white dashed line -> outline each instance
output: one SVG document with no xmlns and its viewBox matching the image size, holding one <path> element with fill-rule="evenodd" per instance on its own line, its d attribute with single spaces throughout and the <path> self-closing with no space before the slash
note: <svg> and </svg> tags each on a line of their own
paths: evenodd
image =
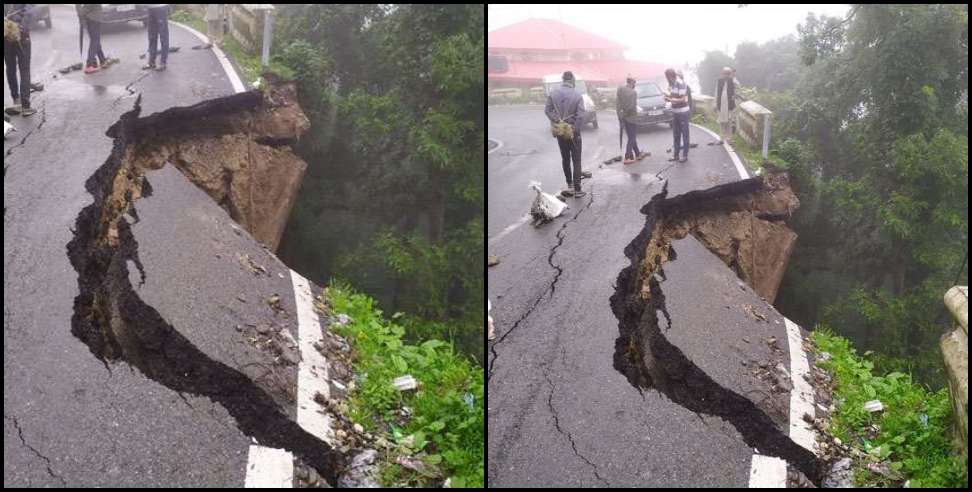
<svg viewBox="0 0 972 492">
<path fill-rule="evenodd" d="M 749 488 L 786 488 L 787 469 L 785 461 L 777 457 L 765 456 L 758 454 L 754 454 L 752 458 L 749 482 Z"/>
<path fill-rule="evenodd" d="M 245 482 L 245 488 L 292 488 L 294 467 L 292 454 L 285 450 L 265 447 L 254 444 L 249 446 L 248 461 Z"/>
<path fill-rule="evenodd" d="M 319 405 L 314 399 L 315 394 L 319 392 L 326 398 L 330 398 L 328 370 L 327 362 L 322 354 L 314 347 L 315 343 L 323 344 L 322 333 L 319 319 L 313 308 L 313 298 L 308 281 L 298 273 L 291 270 L 298 318 L 298 342 L 301 358 L 298 368 L 297 409 L 297 422 L 305 430 L 329 444 L 333 444 L 333 433 L 328 415 L 318 412 Z"/>
<path fill-rule="evenodd" d="M 803 418 L 803 414 L 808 414 L 811 418 L 815 416 L 813 403 L 814 393 L 807 379 L 809 372 L 809 366 L 806 355 L 803 349 L 802 338 L 799 326 L 784 317 L 787 333 L 790 356 L 790 364 L 792 385 L 789 418 L 790 426 L 789 433 L 792 440 L 806 449 L 816 454 L 817 450 L 813 429 Z"/>
</svg>

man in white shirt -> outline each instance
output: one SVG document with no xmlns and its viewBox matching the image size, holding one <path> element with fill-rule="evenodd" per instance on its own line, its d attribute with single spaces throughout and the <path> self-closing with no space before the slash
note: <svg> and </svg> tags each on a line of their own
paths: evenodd
<svg viewBox="0 0 972 492">
<path fill-rule="evenodd" d="M 672 125 L 674 142 L 673 149 L 673 157 L 668 161 L 686 163 L 690 144 L 689 129 L 690 106 L 688 99 L 688 88 L 684 81 L 678 78 L 674 69 L 669 68 L 664 72 L 669 84 L 669 94 L 665 96 L 665 100 L 671 102 L 673 117 Z M 680 150 L 683 157 L 679 159 Z"/>
</svg>

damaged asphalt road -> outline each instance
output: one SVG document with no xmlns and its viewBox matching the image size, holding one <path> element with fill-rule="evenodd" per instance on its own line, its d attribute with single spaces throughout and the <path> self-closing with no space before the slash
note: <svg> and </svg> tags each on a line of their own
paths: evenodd
<svg viewBox="0 0 972 492">
<path fill-rule="evenodd" d="M 80 294 L 77 275 L 64 248 L 74 238 L 79 211 L 93 203 L 84 183 L 104 163 L 113 146 L 105 132 L 135 101 L 128 90 L 140 92 L 145 115 L 234 92 L 212 52 L 184 50 L 170 56 L 168 72 L 145 74 L 137 59 L 145 44 L 145 30 L 133 23 L 103 35 L 107 55 L 120 57 L 123 63 L 91 76 L 77 72 L 51 79 L 54 69 L 74 62 L 78 46 L 74 8 L 51 4 L 55 28 L 34 30 L 32 71 L 46 90 L 33 95 L 36 106 L 45 109 L 28 120 L 39 127 L 22 145 L 16 146 L 30 129 L 25 118 L 14 117 L 19 138 L 5 140 L 4 219 L 4 477 L 5 486 L 106 486 L 241 487 L 252 437 L 238 427 L 237 418 L 217 399 L 171 388 L 121 361 L 107 367 L 71 332 L 75 298 Z M 177 173 L 151 178 L 155 194 L 139 201 L 139 222 L 129 218 L 145 274 L 144 285 L 136 264 L 128 265 L 133 292 L 198 349 L 222 365 L 245 364 L 258 354 L 184 328 L 212 323 L 234 331 L 235 321 L 275 320 L 273 310 L 257 299 L 279 293 L 284 310 L 294 315 L 291 281 L 277 275 L 289 273 L 245 233 L 235 234 L 224 211 Z M 260 278 L 243 269 L 236 255 L 245 253 L 273 275 Z M 170 25 L 171 44 L 188 46 L 199 41 L 181 28 Z M 226 376 L 196 356 L 198 370 Z M 235 286 L 232 298 L 243 293 L 251 302 L 233 304 L 227 286 Z M 276 321 L 287 327 L 292 321 L 279 316 Z M 172 219 L 174 210 L 185 215 Z M 248 390 L 260 402 L 266 399 Z"/>
<path fill-rule="evenodd" d="M 751 433 L 703 405 L 632 384 L 614 365 L 620 326 L 609 301 L 618 288 L 617 274 L 630 265 L 624 247 L 641 232 L 646 218 L 638 211 L 663 189 L 656 173 L 668 180 L 669 197 L 740 180 L 724 149 L 704 145 L 714 139 L 693 126 L 692 141 L 700 143 L 686 164 L 669 168 L 663 150 L 670 146 L 671 132 L 664 127 L 639 133 L 639 145 L 654 155 L 638 164 L 597 167 L 617 147 L 617 120 L 611 112 L 600 115 L 601 129 L 584 131 L 584 167 L 594 173 L 584 186 L 595 193 L 592 206 L 582 211 L 588 200 L 568 199 L 571 208 L 561 217 L 543 227 L 515 226 L 533 198 L 525 186 L 532 179 L 540 179 L 548 191 L 561 185 L 560 155 L 546 128 L 541 107 L 490 107 L 489 136 L 504 141 L 504 150 L 518 155 L 489 154 L 489 254 L 499 256 L 500 264 L 489 269 L 488 290 L 499 343 L 491 347 L 488 420 L 488 479 L 490 486 L 690 487 L 747 486 L 755 447 L 762 444 Z M 733 270 L 690 235 L 674 242 L 680 258 L 666 265 L 667 280 L 662 282 L 671 329 L 661 310 L 662 334 L 706 375 L 709 389 L 740 394 L 757 409 L 748 415 L 766 414 L 766 436 L 778 436 L 788 417 L 788 399 L 765 373 L 752 369 L 775 362 L 788 364 L 786 343 L 766 343 L 764 339 L 787 340 L 781 318 L 753 289 L 740 282 Z M 761 454 L 772 454 L 771 449 L 758 448 Z"/>
</svg>

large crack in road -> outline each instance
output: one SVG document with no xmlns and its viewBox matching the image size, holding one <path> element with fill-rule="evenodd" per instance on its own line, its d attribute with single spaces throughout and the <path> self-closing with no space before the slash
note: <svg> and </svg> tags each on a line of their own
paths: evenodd
<svg viewBox="0 0 972 492">
<path fill-rule="evenodd" d="M 136 165 L 140 158 L 137 151 L 140 132 L 135 130 L 145 122 L 139 120 L 141 95 L 132 110 L 124 113 L 108 134 L 115 139 L 112 152 L 103 165 L 86 181 L 85 187 L 95 200 L 82 210 L 76 219 L 74 237 L 66 246 L 70 262 L 78 273 L 79 294 L 75 299 L 71 330 L 110 371 L 111 364 L 123 361 L 136 368 L 149 378 L 177 392 L 203 396 L 221 404 L 235 420 L 240 431 L 265 446 L 286 449 L 317 470 L 321 476 L 333 484 L 344 465 L 344 457 L 327 444 L 304 430 L 282 409 L 273 396 L 243 373 L 211 358 L 196 347 L 136 293 L 129 279 L 129 261 L 135 265 L 144 281 L 145 273 L 138 256 L 138 246 L 127 217 L 137 220 L 135 201 L 152 193 L 144 169 Z"/>
<path fill-rule="evenodd" d="M 670 242 L 691 228 L 685 226 L 686 218 L 709 214 L 748 213 L 752 221 L 770 222 L 785 215 L 773 207 L 787 208 L 794 205 L 771 195 L 768 199 L 760 195 L 784 194 L 778 186 L 782 174 L 771 173 L 763 176 L 693 192 L 667 199 L 667 185 L 640 210 L 646 217 L 645 226 L 625 248 L 624 254 L 632 263 L 618 274 L 615 294 L 610 299 L 612 309 L 619 322 L 619 336 L 615 342 L 614 366 L 636 389 L 655 389 L 690 411 L 720 417 L 733 425 L 748 445 L 757 449 L 760 454 L 780 457 L 795 466 L 815 483 L 819 484 L 822 466 L 816 456 L 793 441 L 775 425 L 772 419 L 747 398 L 717 383 L 665 337 L 659 325 L 658 312 L 662 312 L 670 323 L 661 284 L 665 281 L 663 264 L 677 258 Z M 764 208 L 751 209 L 756 203 L 763 204 Z"/>
<path fill-rule="evenodd" d="M 521 323 L 534 311 L 544 298 L 551 299 L 556 291 L 556 285 L 560 278 L 563 272 L 563 267 L 559 264 L 553 264 L 553 258 L 557 251 L 563 244 L 565 237 L 565 230 L 567 226 L 577 220 L 578 217 L 592 206 L 594 202 L 594 188 L 592 185 L 588 193 L 590 198 L 585 206 L 579 210 L 568 220 L 564 222 L 556 233 L 557 243 L 551 247 L 547 260 L 549 264 L 556 272 L 548 287 L 537 296 L 532 303 L 504 334 L 497 339 L 490 347 L 491 357 L 489 361 L 487 377 L 487 384 L 492 377 L 494 370 L 494 364 L 499 355 L 496 350 L 497 346 L 501 343 L 518 328 Z"/>
</svg>

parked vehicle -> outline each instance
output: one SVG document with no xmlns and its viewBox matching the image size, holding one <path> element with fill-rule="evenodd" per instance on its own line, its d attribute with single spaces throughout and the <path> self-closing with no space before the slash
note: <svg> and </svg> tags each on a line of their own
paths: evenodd
<svg viewBox="0 0 972 492">
<path fill-rule="evenodd" d="M 99 16 L 98 20 L 103 23 L 112 24 L 123 23 L 131 21 L 140 21 L 143 26 L 147 26 L 148 16 L 148 4 L 101 4 L 102 9 Z"/>
<path fill-rule="evenodd" d="M 638 105 L 635 124 L 640 127 L 645 127 L 662 123 L 671 123 L 673 119 L 670 103 L 665 102 L 663 92 L 655 82 L 645 81 L 636 82 L 635 89 L 638 95 L 637 103 Z"/>
</svg>

